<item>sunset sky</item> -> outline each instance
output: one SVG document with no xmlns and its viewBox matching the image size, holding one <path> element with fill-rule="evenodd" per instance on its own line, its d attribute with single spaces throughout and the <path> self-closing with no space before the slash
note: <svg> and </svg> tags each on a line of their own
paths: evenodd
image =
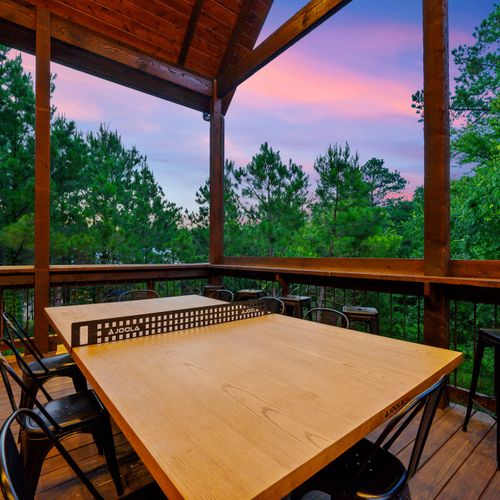
<svg viewBox="0 0 500 500">
<path fill-rule="evenodd" d="M 349 143 L 353 150 L 358 151 L 362 162 L 374 157 L 382 158 L 390 168 L 399 170 L 410 183 L 409 194 L 423 181 L 423 144 L 422 129 L 411 107 L 411 94 L 422 87 L 422 53 L 421 0 L 355 0 L 238 88 L 226 118 L 226 157 L 241 165 L 247 164 L 264 140 L 280 151 L 285 162 L 291 158 L 308 172 L 314 185 L 313 161 L 332 143 Z M 81 130 L 96 130 L 102 122 L 119 131 L 126 146 L 134 145 L 144 154 L 169 200 L 185 208 L 193 209 L 195 192 L 208 176 L 208 123 L 202 120 L 201 113 L 53 64 L 52 72 L 57 74 L 53 103 L 68 119 L 75 120 Z M 472 31 L 493 8 L 494 0 L 449 0 L 450 47 L 472 42 Z M 275 0 L 260 39 L 268 35 L 303 5 L 307 1 Z M 22 54 L 26 70 L 34 71 L 34 57 Z"/>
</svg>

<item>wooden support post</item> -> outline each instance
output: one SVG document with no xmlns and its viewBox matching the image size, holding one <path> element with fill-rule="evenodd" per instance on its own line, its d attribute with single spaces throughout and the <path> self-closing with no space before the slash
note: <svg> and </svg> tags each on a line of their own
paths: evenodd
<svg viewBox="0 0 500 500">
<path fill-rule="evenodd" d="M 49 274 L 50 252 L 50 55 L 51 51 L 50 16 L 49 10 L 44 8 L 38 8 L 36 18 L 36 122 L 35 137 L 36 141 L 35 150 L 35 188 L 34 255 L 34 308 L 35 340 L 39 348 L 45 352 L 49 350 L 48 325 L 44 310 L 49 304 Z"/>
<path fill-rule="evenodd" d="M 449 72 L 448 49 L 448 0 L 423 0 L 424 79 L 424 198 L 424 275 L 444 276 L 448 274 L 450 254 L 450 161 L 449 138 Z M 424 298 L 424 343 L 443 348 L 449 348 L 449 301 L 444 287 L 431 284 Z M 440 405 L 447 405 L 446 395 Z"/>
<path fill-rule="evenodd" d="M 450 223 L 449 219 L 450 201 L 450 192 L 449 113 L 448 36 L 448 13 L 447 0 L 423 0 L 424 64 L 424 131 L 425 153 L 424 246 L 424 275 L 445 276 L 448 272 L 450 253 Z M 449 348 L 449 334 L 448 325 L 449 307 L 444 287 L 431 287 L 429 296 L 425 298 L 424 319 L 424 339 L 427 344 Z"/>
<path fill-rule="evenodd" d="M 209 226 L 210 230 L 209 259 L 210 264 L 217 264 L 222 262 L 224 242 L 224 117 L 222 113 L 222 101 L 217 95 L 217 84 L 215 80 L 213 85 L 214 89 L 211 105 L 210 124 L 210 222 Z"/>
</svg>

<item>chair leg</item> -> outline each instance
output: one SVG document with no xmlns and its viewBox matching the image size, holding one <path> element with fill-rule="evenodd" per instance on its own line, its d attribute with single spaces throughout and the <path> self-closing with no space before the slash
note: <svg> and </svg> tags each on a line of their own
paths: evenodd
<svg viewBox="0 0 500 500">
<path fill-rule="evenodd" d="M 123 493 L 123 489 L 117 460 L 111 424 L 109 415 L 104 415 L 102 421 L 98 423 L 92 433 L 93 435 L 95 433 L 99 435 L 98 439 L 102 445 L 108 468 L 116 489 L 118 495 L 121 496 Z"/>
<path fill-rule="evenodd" d="M 75 370 L 71 377 L 72 378 L 74 387 L 76 392 L 82 392 L 88 390 L 88 386 L 87 381 L 83 374 L 78 370 Z"/>
<path fill-rule="evenodd" d="M 411 495 L 410 490 L 408 485 L 405 486 L 405 487 L 398 498 L 400 500 L 411 500 Z"/>
<path fill-rule="evenodd" d="M 473 371 L 470 389 L 466 414 L 462 430 L 465 432 L 467 431 L 467 427 L 471 416 L 473 403 L 473 398 L 475 395 L 477 388 L 478 382 L 482 359 L 484 351 L 484 342 L 478 341 L 474 362 Z"/>
<path fill-rule="evenodd" d="M 32 498 L 36 491 L 43 463 L 48 453 L 52 447 L 52 443 L 47 438 L 39 439 L 40 438 L 32 439 L 25 431 L 21 431 L 21 455 L 27 479 L 26 490 L 28 498 Z"/>
<path fill-rule="evenodd" d="M 104 452 L 104 448 L 103 446 L 101 433 L 93 431 L 91 434 L 92 434 L 97 450 L 99 455 L 102 456 Z"/>
</svg>

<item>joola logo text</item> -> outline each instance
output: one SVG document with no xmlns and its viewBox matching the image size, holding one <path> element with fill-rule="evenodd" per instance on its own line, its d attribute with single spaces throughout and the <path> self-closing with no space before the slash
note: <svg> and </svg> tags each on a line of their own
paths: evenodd
<svg viewBox="0 0 500 500">
<path fill-rule="evenodd" d="M 129 333 L 133 332 L 140 331 L 140 328 L 137 326 L 125 326 L 127 327 L 122 327 L 114 329 L 110 329 L 108 333 L 108 335 L 118 334 L 125 333 Z"/>
</svg>

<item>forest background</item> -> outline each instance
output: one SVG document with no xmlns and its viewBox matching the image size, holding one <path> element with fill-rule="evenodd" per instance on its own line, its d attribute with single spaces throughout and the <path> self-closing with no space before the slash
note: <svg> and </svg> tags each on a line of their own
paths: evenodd
<svg viewBox="0 0 500 500">
<path fill-rule="evenodd" d="M 408 183 L 398 171 L 389 169 L 382 158 L 373 158 L 362 165 L 353 145 L 332 143 L 319 153 L 313 165 L 318 179 L 313 185 L 301 166 L 291 159 L 287 161 L 266 142 L 247 165 L 239 166 L 229 159 L 225 165 L 225 255 L 326 257 L 388 257 L 419 258 L 423 257 L 423 187 L 417 188 L 409 200 L 401 195 Z M 148 165 L 147 158 L 134 147 L 125 148 L 118 132 L 103 124 L 97 131 L 84 134 L 53 107 L 51 129 L 51 255 L 53 264 L 116 263 L 169 263 L 206 261 L 208 257 L 209 182 L 196 192 L 197 210 L 188 211 L 168 201 Z M 500 199 L 499 136 L 499 45 L 500 7 L 496 4 L 493 11 L 474 32 L 475 44 L 459 46 L 451 52 L 458 71 L 450 104 L 453 124 L 451 150 L 457 164 L 468 166 L 468 173 L 451 181 L 451 254 L 455 259 L 497 259 L 499 254 Z M 1 47 L 0 55 L 0 265 L 32 264 L 34 229 L 34 89 L 31 75 L 23 70 L 21 56 L 8 58 L 9 48 Z M 423 94 L 419 91 L 413 95 L 413 106 L 420 117 L 423 111 Z"/>
</svg>

